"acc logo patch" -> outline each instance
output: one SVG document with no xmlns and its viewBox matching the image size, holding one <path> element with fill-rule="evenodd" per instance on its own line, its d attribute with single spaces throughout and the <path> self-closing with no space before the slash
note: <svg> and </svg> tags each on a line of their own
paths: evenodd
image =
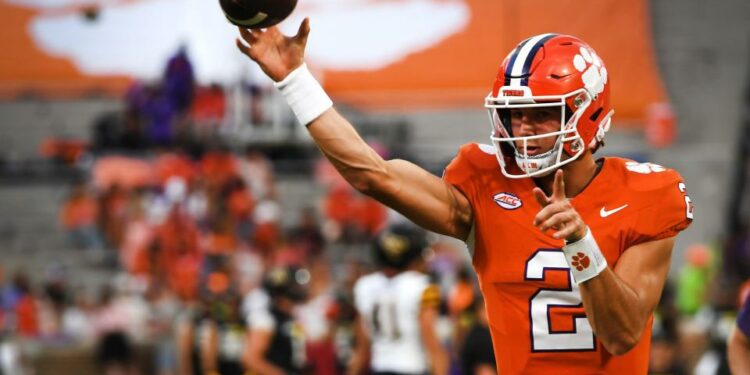
<svg viewBox="0 0 750 375">
<path fill-rule="evenodd" d="M 493 196 L 493 200 L 501 207 L 508 210 L 514 210 L 522 206 L 522 201 L 518 197 L 511 193 L 503 192 Z"/>
</svg>

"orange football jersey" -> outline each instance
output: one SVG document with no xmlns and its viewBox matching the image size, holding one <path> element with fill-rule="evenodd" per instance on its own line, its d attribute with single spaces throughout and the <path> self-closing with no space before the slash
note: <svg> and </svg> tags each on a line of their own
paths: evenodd
<svg viewBox="0 0 750 375">
<path fill-rule="evenodd" d="M 485 300 L 499 373 L 504 374 L 546 374 L 551 372 L 577 374 L 647 374 L 651 331 L 651 318 L 637 346 L 623 356 L 609 354 L 597 339 L 586 317 L 578 287 L 573 281 L 561 249 L 564 242 L 539 231 L 532 223 L 540 208 L 531 191 L 535 185 L 533 179 L 508 179 L 502 175 L 493 147 L 488 145 L 469 144 L 463 146 L 456 157 L 445 170 L 444 179 L 462 191 L 471 202 L 474 215 L 474 227 L 469 246 Z M 610 267 L 615 268 L 621 254 L 636 244 L 674 236 L 689 225 L 692 219 L 692 206 L 681 177 L 677 172 L 652 163 L 640 163 L 625 159 L 606 157 L 599 173 L 579 195 L 570 200 L 593 234 Z"/>
</svg>

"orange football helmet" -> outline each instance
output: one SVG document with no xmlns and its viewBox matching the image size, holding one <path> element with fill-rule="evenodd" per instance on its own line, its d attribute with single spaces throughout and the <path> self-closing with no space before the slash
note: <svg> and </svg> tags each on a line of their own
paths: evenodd
<svg viewBox="0 0 750 375">
<path fill-rule="evenodd" d="M 520 178 L 546 175 L 579 157 L 587 147 L 593 152 L 602 144 L 604 135 L 608 131 L 614 111 L 610 105 L 609 94 L 608 73 L 603 62 L 589 45 L 574 36 L 555 34 L 542 34 L 524 40 L 505 58 L 499 70 L 491 92 L 485 99 L 485 106 L 488 110 L 492 126 L 491 139 L 495 147 L 503 175 L 512 178 Z M 556 107 L 561 108 L 561 127 L 559 131 L 524 137 L 513 135 L 510 120 L 510 108 Z M 556 143 L 552 149 L 539 155 L 529 155 L 526 148 L 527 140 L 556 136 Z M 514 158 L 522 173 L 512 173 L 507 164 L 510 157 Z M 522 149 L 515 146 L 519 141 L 524 143 Z"/>
</svg>

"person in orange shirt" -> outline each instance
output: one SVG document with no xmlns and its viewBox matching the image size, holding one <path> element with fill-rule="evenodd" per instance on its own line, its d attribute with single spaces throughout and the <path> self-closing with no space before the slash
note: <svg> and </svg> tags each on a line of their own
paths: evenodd
<svg viewBox="0 0 750 375">
<path fill-rule="evenodd" d="M 485 104 L 491 119 L 491 145 L 470 144 L 463 146 L 440 178 L 405 160 L 384 160 L 362 140 L 350 123 L 332 108 L 332 102 L 304 65 L 304 52 L 310 29 L 307 18 L 293 37 L 284 36 L 274 26 L 265 30 L 241 30 L 236 46 L 259 65 L 275 84 L 326 157 L 353 187 L 391 207 L 427 229 L 466 241 L 485 301 L 499 374 L 545 374 L 551 371 L 578 374 L 647 374 L 652 315 L 667 276 L 675 236 L 691 223 L 694 211 L 681 176 L 676 171 L 654 164 L 613 157 L 595 159 L 593 154 L 602 144 L 614 112 L 609 101 L 608 71 L 592 47 L 574 36 L 544 33 L 524 40 L 504 58 Z"/>
<path fill-rule="evenodd" d="M 59 223 L 68 234 L 72 246 L 89 249 L 100 250 L 104 248 L 103 240 L 97 226 L 97 221 L 98 205 L 94 196 L 88 192 L 85 184 L 79 183 L 72 187 L 70 194 L 63 203 L 59 216 Z"/>
</svg>

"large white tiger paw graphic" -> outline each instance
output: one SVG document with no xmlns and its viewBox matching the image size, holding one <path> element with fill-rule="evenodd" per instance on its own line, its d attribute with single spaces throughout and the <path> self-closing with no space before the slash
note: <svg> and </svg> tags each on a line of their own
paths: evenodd
<svg viewBox="0 0 750 375">
<path fill-rule="evenodd" d="M 594 52 L 585 47 L 581 47 L 579 53 L 575 55 L 573 63 L 576 69 L 582 73 L 582 79 L 586 88 L 593 96 L 595 98 L 602 92 L 607 81 L 607 71 L 598 55 Z"/>
</svg>

